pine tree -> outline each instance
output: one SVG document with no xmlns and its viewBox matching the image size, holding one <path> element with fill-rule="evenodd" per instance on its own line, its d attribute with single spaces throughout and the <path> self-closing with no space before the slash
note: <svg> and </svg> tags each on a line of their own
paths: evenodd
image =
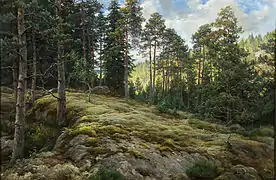
<svg viewBox="0 0 276 180">
<path fill-rule="evenodd" d="M 56 30 L 56 36 L 58 37 L 57 48 L 57 60 L 58 80 L 58 97 L 57 116 L 58 124 L 61 125 L 65 125 L 66 123 L 66 107 L 65 80 L 65 70 L 64 51 L 64 34 L 62 24 L 63 26 L 62 9 L 62 4 L 61 0 L 57 0 L 55 1 L 56 5 L 56 19 L 57 23 Z"/>
<path fill-rule="evenodd" d="M 122 15 L 119 11 L 119 6 L 117 1 L 113 0 L 110 4 L 109 8 L 108 8 L 110 12 L 107 17 L 108 26 L 107 27 L 107 34 L 105 39 L 105 43 L 103 59 L 104 65 L 104 75 L 105 81 L 107 85 L 112 91 L 116 93 L 121 94 L 125 91 L 123 91 L 124 83 L 124 41 L 123 43 L 124 37 L 124 33 L 119 27 L 120 24 L 118 22 L 122 19 Z"/>
<path fill-rule="evenodd" d="M 121 25 L 122 30 L 124 33 L 124 46 L 125 44 L 124 53 L 124 77 L 125 93 L 125 97 L 128 98 L 129 96 L 129 92 L 128 81 L 129 71 L 131 64 L 129 61 L 129 54 L 128 56 L 129 50 L 129 36 L 133 37 L 132 38 L 133 45 L 137 44 L 137 39 L 140 35 L 142 29 L 141 24 L 143 20 L 142 15 L 142 9 L 139 4 L 138 0 L 126 0 L 125 5 L 125 7 L 121 8 L 121 10 L 123 17 L 120 22 L 121 22 L 122 26 Z"/>
<path fill-rule="evenodd" d="M 18 26 L 17 24 L 18 33 L 19 55 L 19 64 L 18 79 L 17 94 L 16 115 L 15 124 L 14 141 L 13 152 L 12 156 L 11 163 L 15 163 L 16 159 L 21 158 L 23 157 L 24 153 L 25 123 L 25 99 L 27 71 L 27 46 L 25 30 L 25 22 L 24 18 L 25 14 L 25 5 L 23 1 L 19 1 L 18 4 L 18 11 L 17 15 L 18 19 L 17 18 Z"/>
<path fill-rule="evenodd" d="M 155 84 L 157 65 L 157 61 L 156 63 L 157 55 L 157 48 L 161 46 L 161 41 L 165 28 L 165 22 L 161 15 L 157 13 L 153 13 L 148 21 L 145 26 L 145 30 L 143 32 L 144 49 L 145 49 L 149 48 L 149 52 L 150 70 L 150 93 L 151 101 L 154 101 L 155 93 Z M 151 60 L 152 52 L 152 48 L 153 50 L 153 76 L 152 73 L 152 58 Z"/>
<path fill-rule="evenodd" d="M 99 43 L 99 62 L 100 78 L 99 76 L 100 80 L 99 84 L 101 87 L 102 83 L 103 67 L 103 59 L 102 57 L 104 53 L 103 48 L 105 45 L 105 41 L 104 41 L 106 34 L 106 19 L 103 14 L 103 11 L 100 11 L 98 18 L 97 24 L 99 33 L 98 32 L 99 37 L 98 35 Z"/>
</svg>

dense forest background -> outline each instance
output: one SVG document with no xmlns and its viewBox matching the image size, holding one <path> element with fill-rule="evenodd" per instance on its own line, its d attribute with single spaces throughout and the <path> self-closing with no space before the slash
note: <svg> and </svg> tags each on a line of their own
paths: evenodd
<svg viewBox="0 0 276 180">
<path fill-rule="evenodd" d="M 245 39 L 239 39 L 243 29 L 237 25 L 237 19 L 230 6 L 222 9 L 213 23 L 201 25 L 192 37 L 193 48 L 189 48 L 185 40 L 178 35 L 175 30 L 165 26 L 165 21 L 159 13 L 153 13 L 149 19 L 143 19 L 139 2 L 135 0 L 126 0 L 125 5 L 119 5 L 116 0 L 111 1 L 107 12 L 100 3 L 94 0 L 80 1 L 71 0 L 67 1 L 58 0 L 54 1 L 30 0 L 13 1 L 3 0 L 1 4 L 1 59 L 1 86 L 13 86 L 15 98 L 17 94 L 17 87 L 20 80 L 20 71 L 24 75 L 26 91 L 25 96 L 27 101 L 34 101 L 36 90 L 56 88 L 59 84 L 59 90 L 67 88 L 90 90 L 96 86 L 108 86 L 113 95 L 134 98 L 156 105 L 160 111 L 173 113 L 177 110 L 187 110 L 204 117 L 228 124 L 237 123 L 247 126 L 253 126 L 263 124 L 272 124 L 275 113 L 274 101 L 275 91 L 275 30 L 264 35 L 251 35 Z M 147 60 L 134 65 L 135 60 L 129 52 L 137 49 Z M 23 58 L 25 65 L 20 65 Z"/>
</svg>

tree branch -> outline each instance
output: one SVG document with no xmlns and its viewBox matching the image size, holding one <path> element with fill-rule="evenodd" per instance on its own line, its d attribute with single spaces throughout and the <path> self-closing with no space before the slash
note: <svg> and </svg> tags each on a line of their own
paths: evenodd
<svg viewBox="0 0 276 180">
<path fill-rule="evenodd" d="M 59 100 L 60 100 L 60 98 L 53 94 L 55 93 L 52 92 L 52 88 L 51 90 L 48 90 L 43 87 L 37 86 L 37 88 L 41 89 L 45 92 L 49 93 L 50 94 L 55 98 Z"/>
</svg>

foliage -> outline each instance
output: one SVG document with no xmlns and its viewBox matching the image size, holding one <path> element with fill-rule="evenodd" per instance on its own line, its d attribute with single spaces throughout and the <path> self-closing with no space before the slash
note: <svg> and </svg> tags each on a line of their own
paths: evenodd
<svg viewBox="0 0 276 180">
<path fill-rule="evenodd" d="M 112 170 L 104 168 L 105 167 L 101 167 L 97 172 L 95 175 L 91 175 L 89 178 L 89 180 L 125 180 L 125 179 L 121 173 L 117 171 Z"/>
<path fill-rule="evenodd" d="M 218 168 L 216 164 L 211 161 L 203 160 L 199 161 L 197 161 L 192 167 L 188 168 L 186 172 L 188 176 L 192 179 L 215 179 L 219 174 Z"/>
<path fill-rule="evenodd" d="M 124 45 L 123 41 L 124 37 L 123 31 L 118 27 L 121 26 L 117 23 L 122 19 L 122 15 L 119 10 L 119 5 L 117 1 L 113 0 L 110 4 L 109 9 L 110 13 L 107 16 L 107 21 L 109 24 L 107 27 L 107 35 L 105 41 L 106 44 L 104 48 L 103 61 L 105 76 L 104 74 L 105 82 L 109 87 L 112 91 L 118 94 L 123 95 L 124 79 Z"/>
<path fill-rule="evenodd" d="M 135 95 L 135 93 L 136 89 L 134 85 L 134 83 L 130 82 L 129 85 L 129 95 L 131 98 L 135 98 L 136 93 Z"/>
<path fill-rule="evenodd" d="M 35 123 L 29 125 L 26 130 L 26 135 L 25 139 L 26 143 L 25 147 L 26 155 L 30 154 L 31 153 L 40 151 L 43 147 L 44 150 L 51 150 L 55 144 L 56 139 L 59 135 L 59 129 L 57 129 L 52 126 L 46 126 L 42 124 Z"/>
</svg>

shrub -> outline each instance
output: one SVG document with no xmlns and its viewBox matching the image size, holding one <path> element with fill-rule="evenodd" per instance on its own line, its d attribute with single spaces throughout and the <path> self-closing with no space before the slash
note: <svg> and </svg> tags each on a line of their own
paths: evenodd
<svg viewBox="0 0 276 180">
<path fill-rule="evenodd" d="M 202 160 L 201 161 L 197 161 L 193 166 L 187 169 L 186 174 L 192 179 L 209 179 L 211 180 L 215 178 L 219 175 L 218 170 L 218 168 L 216 164 L 210 161 Z"/>
<path fill-rule="evenodd" d="M 34 123 L 32 124 L 27 126 L 26 131 L 25 142 L 26 140 L 25 150 L 27 154 L 41 150 L 43 148 L 47 148 L 44 150 L 50 150 L 54 145 L 56 140 L 59 135 L 60 134 L 59 129 L 43 125 L 43 124 L 38 123 Z"/>
<path fill-rule="evenodd" d="M 261 128 L 257 128 L 250 131 L 249 135 L 252 136 L 263 136 L 270 137 L 274 137 L 274 131 L 272 127 L 259 127 Z"/>
<path fill-rule="evenodd" d="M 104 168 L 100 168 L 98 172 L 96 174 L 89 177 L 89 180 L 125 180 L 125 178 L 120 172 Z"/>
<path fill-rule="evenodd" d="M 159 112 L 163 113 L 167 113 L 168 111 L 169 106 L 165 101 L 161 101 L 161 102 L 157 104 L 157 108 Z"/>
</svg>

